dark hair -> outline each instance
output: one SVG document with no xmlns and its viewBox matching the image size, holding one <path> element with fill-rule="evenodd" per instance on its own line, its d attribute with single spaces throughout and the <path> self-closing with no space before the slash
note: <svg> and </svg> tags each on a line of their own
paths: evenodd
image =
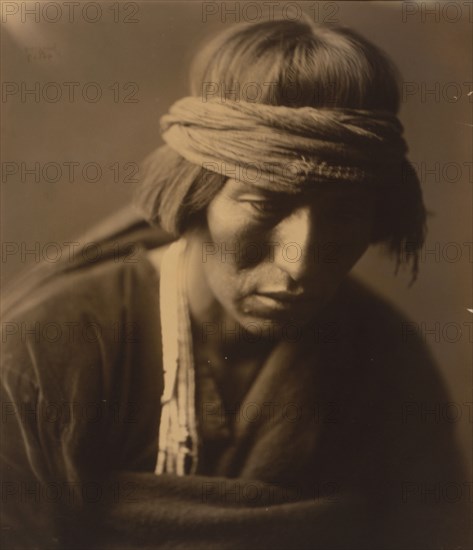
<svg viewBox="0 0 473 550">
<path fill-rule="evenodd" d="M 200 50 L 191 67 L 191 95 L 197 96 L 217 90 L 224 98 L 293 107 L 339 107 L 370 110 L 382 110 L 397 114 L 400 102 L 400 76 L 395 66 L 382 51 L 355 32 L 347 28 L 314 24 L 308 20 L 301 21 L 277 20 L 257 23 L 236 25 L 220 33 Z M 144 163 L 145 176 L 136 196 L 136 203 L 148 220 L 177 235 L 202 222 L 207 206 L 223 185 L 226 178 L 187 161 L 165 144 L 152 153 Z M 412 262 L 412 273 L 415 280 L 418 270 L 418 253 L 424 242 L 426 214 L 418 178 L 412 166 L 406 161 L 401 174 L 386 173 L 386 182 L 380 182 L 378 196 L 375 226 L 372 243 L 383 243 L 397 259 L 396 269 L 402 263 Z M 247 83 L 259 93 L 249 96 Z"/>
</svg>

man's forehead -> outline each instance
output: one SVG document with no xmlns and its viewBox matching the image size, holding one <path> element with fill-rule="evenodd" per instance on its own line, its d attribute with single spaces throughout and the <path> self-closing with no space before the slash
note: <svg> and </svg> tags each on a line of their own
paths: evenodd
<svg viewBox="0 0 473 550">
<path fill-rule="evenodd" d="M 282 191 L 266 185 L 262 186 L 246 181 L 229 178 L 226 183 L 231 188 L 240 191 L 258 194 L 263 194 L 276 199 L 293 198 L 298 197 L 302 199 L 312 200 L 317 196 L 326 196 L 336 198 L 350 198 L 363 197 L 373 195 L 374 187 L 367 183 L 314 182 L 303 186 L 296 186 L 292 189 Z"/>
</svg>

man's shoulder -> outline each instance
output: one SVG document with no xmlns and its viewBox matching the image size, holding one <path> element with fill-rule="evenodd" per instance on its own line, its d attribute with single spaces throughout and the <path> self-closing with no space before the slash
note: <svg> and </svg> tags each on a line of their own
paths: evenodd
<svg viewBox="0 0 473 550">
<path fill-rule="evenodd" d="M 86 311 L 104 312 L 120 308 L 128 301 L 131 292 L 151 292 L 157 285 L 157 275 L 144 250 L 139 250 L 130 255 L 123 257 L 110 258 L 100 262 L 93 262 L 69 269 L 66 265 L 60 270 L 51 269 L 48 273 L 43 271 L 39 277 L 32 276 L 21 289 L 20 298 L 7 300 L 7 304 L 2 313 L 2 317 L 6 320 L 41 318 L 75 312 L 82 315 Z"/>
<path fill-rule="evenodd" d="M 2 365 L 4 369 L 27 370 L 40 367 L 52 372 L 55 364 L 65 375 L 70 367 L 77 362 L 98 365 L 103 359 L 104 353 L 109 359 L 125 345 L 131 345 L 133 334 L 139 327 L 148 325 L 151 318 L 157 323 L 158 282 L 156 273 L 145 252 L 139 252 L 133 262 L 117 262 L 110 260 L 55 274 L 38 284 L 24 290 L 22 299 L 9 307 L 2 315 Z"/>
<path fill-rule="evenodd" d="M 149 274 L 154 270 L 148 259 L 147 251 L 160 247 L 173 239 L 157 227 L 152 227 L 127 207 L 112 215 L 70 244 L 69 248 L 61 251 L 58 261 L 50 262 L 44 261 L 18 276 L 6 286 L 2 296 L 2 317 L 8 318 L 21 312 L 36 310 L 37 314 L 41 304 L 50 305 L 50 301 L 57 302 L 61 297 L 75 301 L 81 300 L 89 293 L 103 293 L 103 298 L 117 295 L 117 291 L 123 290 L 125 282 L 139 278 L 150 279 Z M 107 286 L 115 292 L 106 292 Z"/>
<path fill-rule="evenodd" d="M 10 403 L 33 403 L 33 407 L 46 407 L 63 403 L 76 404 L 82 412 L 89 406 L 100 406 L 100 418 L 90 426 L 85 413 L 74 427 L 79 447 L 82 439 L 90 442 L 91 430 L 98 434 L 103 423 L 108 421 L 113 407 L 118 406 L 120 415 L 129 415 L 128 407 L 142 400 L 153 410 L 162 391 L 161 349 L 158 287 L 155 270 L 148 260 L 140 257 L 139 261 L 128 265 L 108 262 L 86 268 L 80 271 L 61 275 L 58 280 L 50 281 L 37 290 L 30 303 L 13 309 L 8 319 L 2 323 L 2 341 L 1 382 Z M 68 429 L 67 415 L 61 415 L 57 428 Z"/>
<path fill-rule="evenodd" d="M 351 326 L 350 333 L 356 347 L 364 358 L 364 366 L 371 379 L 375 381 L 383 381 L 389 385 L 393 397 L 397 391 L 401 391 L 419 399 L 423 396 L 430 399 L 446 399 L 448 394 L 444 377 L 430 349 L 421 334 L 415 329 L 416 323 L 388 299 L 382 296 L 359 279 L 349 278 L 341 290 L 337 307 L 345 306 L 344 321 Z"/>
</svg>

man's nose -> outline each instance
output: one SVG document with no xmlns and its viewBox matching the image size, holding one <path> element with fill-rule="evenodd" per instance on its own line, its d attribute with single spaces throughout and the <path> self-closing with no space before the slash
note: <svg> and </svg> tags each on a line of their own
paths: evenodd
<svg viewBox="0 0 473 550">
<path fill-rule="evenodd" d="M 274 229 L 274 239 L 277 243 L 275 254 L 275 262 L 278 267 L 284 271 L 295 281 L 300 282 L 305 279 L 314 275 L 317 265 L 315 260 L 318 235 L 316 215 L 314 209 L 308 206 L 303 206 L 294 210 L 277 225 Z"/>
</svg>

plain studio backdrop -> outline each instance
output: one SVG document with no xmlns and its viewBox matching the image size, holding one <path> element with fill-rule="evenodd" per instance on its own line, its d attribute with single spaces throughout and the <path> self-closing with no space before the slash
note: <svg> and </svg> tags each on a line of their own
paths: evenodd
<svg viewBox="0 0 473 550">
<path fill-rule="evenodd" d="M 2 2 L 2 7 L 2 242 L 2 281 L 6 284 L 43 257 L 54 261 L 56 246 L 71 241 L 128 203 L 139 176 L 135 169 L 144 156 L 161 143 L 158 120 L 175 100 L 187 94 L 187 70 L 192 56 L 206 38 L 236 21 L 253 21 L 278 17 L 297 18 L 301 10 L 318 22 L 337 23 L 352 27 L 386 51 L 400 68 L 404 80 L 401 117 L 410 151 L 410 160 L 417 166 L 430 218 L 427 242 L 421 257 L 419 281 L 410 289 L 407 270 L 394 277 L 394 263 L 371 248 L 354 271 L 409 316 L 413 324 L 399 328 L 396 338 L 407 338 L 413 330 L 424 335 L 452 391 L 452 403 L 416 403 L 411 411 L 424 415 L 426 422 L 454 422 L 467 459 L 471 465 L 473 309 L 472 288 L 472 104 L 472 4 L 462 2 L 278 2 L 182 2 L 149 2 L 86 2 L 72 8 L 72 2 Z"/>
</svg>

